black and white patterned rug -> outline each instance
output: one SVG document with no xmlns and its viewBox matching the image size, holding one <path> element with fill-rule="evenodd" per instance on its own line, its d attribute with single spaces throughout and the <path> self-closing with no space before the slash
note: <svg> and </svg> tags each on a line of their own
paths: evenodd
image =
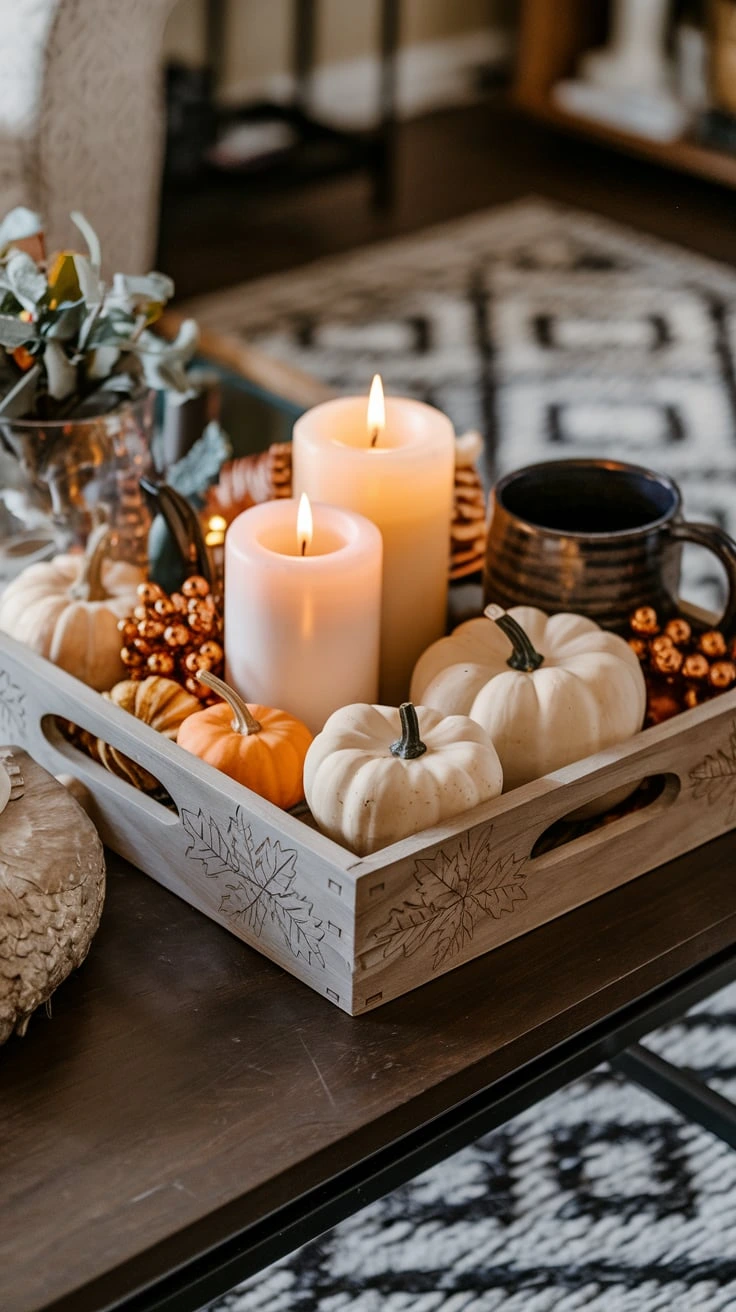
<svg viewBox="0 0 736 1312">
<path fill-rule="evenodd" d="M 479 427 L 486 437 L 490 476 L 538 459 L 575 454 L 612 455 L 671 473 L 682 484 L 688 514 L 736 530 L 736 272 L 602 220 L 535 199 L 191 302 L 186 308 L 208 327 L 237 335 L 345 392 L 366 391 L 372 372 L 381 371 L 390 391 L 419 396 L 447 411 L 459 429 Z M 685 1122 L 662 1104 L 603 1067 L 212 1304 L 219 1312 L 622 1312 L 736 1312 L 736 1155 L 710 1134 Z M 646 1042 L 736 1099 L 736 984 Z M 719 571 L 702 552 L 687 558 L 685 593 L 703 604 L 717 601 Z"/>
<path fill-rule="evenodd" d="M 366 392 L 373 372 L 382 372 L 389 391 L 419 396 L 449 413 L 458 429 L 479 428 L 486 437 L 490 475 L 540 459 L 570 455 L 611 455 L 673 474 L 682 484 L 688 516 L 719 523 L 736 535 L 736 272 L 722 265 L 601 219 L 533 198 L 406 237 L 190 301 L 184 308 L 208 328 L 236 335 L 344 392 Z M 704 552 L 688 549 L 685 594 L 705 605 L 718 593 L 720 570 Z"/>
<path fill-rule="evenodd" d="M 685 1122 L 667 1106 L 602 1067 L 345 1222 L 212 1305 L 215 1312 L 733 1312 L 736 1307 L 736 1153 L 706 1131 Z M 734 984 L 645 1042 L 658 1053 L 692 1071 L 727 1097 L 736 1098 L 736 988 Z"/>
</svg>

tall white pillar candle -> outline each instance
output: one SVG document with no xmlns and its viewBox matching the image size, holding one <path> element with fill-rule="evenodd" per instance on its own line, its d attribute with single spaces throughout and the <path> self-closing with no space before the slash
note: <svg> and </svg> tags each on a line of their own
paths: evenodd
<svg viewBox="0 0 736 1312">
<path fill-rule="evenodd" d="M 297 500 L 284 499 L 253 506 L 234 519 L 225 539 L 225 640 L 226 678 L 246 701 L 287 709 L 316 733 L 334 710 L 346 704 L 377 701 L 380 618 L 382 547 L 380 532 L 367 519 L 342 508 L 313 505 L 313 534 L 297 523 Z"/>
<path fill-rule="evenodd" d="M 379 685 L 381 701 L 395 706 L 407 698 L 413 666 L 424 649 L 445 633 L 450 539 L 454 480 L 454 429 L 449 419 L 436 409 L 412 399 L 386 397 L 385 424 L 368 422 L 366 397 L 347 397 L 328 401 L 309 410 L 295 424 L 293 436 L 293 484 L 295 495 L 307 492 L 313 499 L 349 508 L 368 517 L 382 532 L 384 553 L 381 652 Z"/>
</svg>

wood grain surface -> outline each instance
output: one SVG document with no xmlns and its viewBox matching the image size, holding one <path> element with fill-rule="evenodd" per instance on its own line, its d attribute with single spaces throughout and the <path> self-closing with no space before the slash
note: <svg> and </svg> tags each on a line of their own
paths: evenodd
<svg viewBox="0 0 736 1312">
<path fill-rule="evenodd" d="M 167 1270 L 181 1250 L 200 1251 L 365 1157 L 733 943 L 736 935 L 736 889 L 727 875 L 736 855 L 736 840 L 730 834 L 360 1019 L 348 1017 L 120 859 L 109 858 L 107 906 L 89 959 L 56 995 L 53 1019 L 35 1016 L 25 1040 L 11 1039 L 0 1056 L 0 1304 L 4 1312 L 89 1312 Z"/>
</svg>

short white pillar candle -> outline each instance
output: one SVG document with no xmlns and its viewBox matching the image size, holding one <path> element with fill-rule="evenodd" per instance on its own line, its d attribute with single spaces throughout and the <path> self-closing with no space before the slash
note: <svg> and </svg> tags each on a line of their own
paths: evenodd
<svg viewBox="0 0 736 1312">
<path fill-rule="evenodd" d="M 380 532 L 364 517 L 336 507 L 314 504 L 312 534 L 301 525 L 297 530 L 297 500 L 284 499 L 253 506 L 235 519 L 228 530 L 225 543 L 225 654 L 227 679 L 247 702 L 283 708 L 298 717 L 316 734 L 333 711 L 344 704 L 377 701 L 381 592 L 382 545 Z"/>
</svg>

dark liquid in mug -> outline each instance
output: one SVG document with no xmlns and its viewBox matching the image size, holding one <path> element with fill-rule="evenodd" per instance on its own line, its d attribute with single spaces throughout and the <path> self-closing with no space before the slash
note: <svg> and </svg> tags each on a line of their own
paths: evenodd
<svg viewBox="0 0 736 1312">
<path fill-rule="evenodd" d="M 632 471 L 591 467 L 563 468 L 548 467 L 542 471 L 533 469 L 512 480 L 501 492 L 502 504 L 519 518 L 539 527 L 568 533 L 605 534 L 643 528 L 669 515 L 675 507 L 676 497 L 667 486 Z"/>
</svg>

